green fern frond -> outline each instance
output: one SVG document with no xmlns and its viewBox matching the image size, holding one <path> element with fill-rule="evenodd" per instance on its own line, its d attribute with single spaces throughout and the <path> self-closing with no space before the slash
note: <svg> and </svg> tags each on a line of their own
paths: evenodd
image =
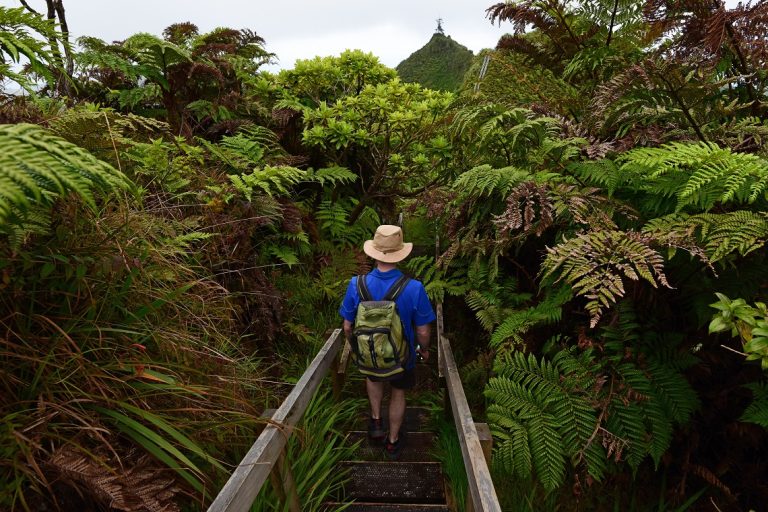
<svg viewBox="0 0 768 512">
<path fill-rule="evenodd" d="M 722 214 L 706 213 L 694 215 L 672 214 L 649 221 L 643 228 L 643 232 L 659 239 L 675 239 L 681 241 L 692 238 L 701 246 L 709 261 L 716 262 L 734 253 L 744 256 L 764 246 L 768 238 L 768 215 L 764 212 L 751 212 L 746 209 Z"/>
<path fill-rule="evenodd" d="M 768 429 L 768 382 L 754 383 L 745 386 L 753 392 L 753 400 L 740 417 L 740 421 L 748 422 L 756 424 Z"/>
<path fill-rule="evenodd" d="M 495 195 L 499 197 L 505 197 L 513 187 L 531 178 L 530 174 L 523 170 L 513 167 L 507 167 L 495 169 L 489 165 L 481 165 L 463 173 L 459 177 L 453 184 L 453 189 L 460 194 L 461 198 L 480 198 Z"/>
<path fill-rule="evenodd" d="M 334 167 L 323 168 L 315 170 L 309 170 L 307 174 L 307 180 L 317 182 L 324 186 L 329 185 L 347 184 L 356 181 L 358 176 L 345 167 L 334 166 Z"/>
<path fill-rule="evenodd" d="M 10 62 L 21 65 L 26 58 L 29 71 L 37 74 L 50 82 L 53 78 L 52 70 L 60 66 L 50 50 L 48 43 L 58 45 L 66 42 L 60 33 L 56 29 L 54 21 L 46 19 L 40 14 L 30 12 L 23 7 L 11 8 L 0 6 L 0 66 L 0 78 L 10 78 L 30 92 L 34 92 L 35 86 L 34 80 L 27 77 L 27 71 L 18 71 L 5 63 Z M 36 37 L 29 32 L 34 32 L 40 37 Z"/>
<path fill-rule="evenodd" d="M 271 197 L 280 196 L 286 196 L 290 194 L 289 189 L 293 186 L 303 181 L 306 176 L 306 171 L 290 166 L 266 166 L 262 168 L 254 170 L 251 174 L 231 175 L 229 177 L 236 190 L 242 193 L 248 201 L 252 201 L 254 191 L 258 191 Z"/>
<path fill-rule="evenodd" d="M 94 191 L 108 192 L 132 187 L 130 181 L 121 173 L 108 164 L 98 159 L 82 148 L 57 137 L 39 126 L 27 124 L 0 125 L 0 144 L 3 148 L 0 158 L 0 225 L 5 225 L 15 212 L 22 215 L 32 208 L 49 205 L 57 198 L 69 192 L 74 192 L 90 206 L 95 207 Z"/>
<path fill-rule="evenodd" d="M 648 452 L 648 447 L 644 411 L 637 403 L 624 401 L 615 396 L 611 401 L 608 409 L 606 425 L 606 429 L 615 435 L 609 441 L 608 455 L 612 457 L 617 461 L 621 460 L 623 455 L 627 463 L 636 471 Z"/>
<path fill-rule="evenodd" d="M 675 142 L 656 148 L 638 148 L 623 154 L 620 159 L 621 169 L 639 189 L 654 193 L 677 197 L 677 212 L 688 206 L 708 210 L 718 203 L 752 203 L 764 195 L 768 185 L 768 161 L 752 154 L 734 153 L 728 148 L 722 148 L 712 143 L 679 143 Z"/>
<path fill-rule="evenodd" d="M 563 451 L 564 446 L 562 440 L 555 427 L 557 422 L 552 415 L 545 413 L 530 419 L 530 432 L 529 437 L 533 462 L 538 477 L 544 487 L 548 491 L 552 491 L 558 488 L 565 480 L 565 455 Z"/>
</svg>

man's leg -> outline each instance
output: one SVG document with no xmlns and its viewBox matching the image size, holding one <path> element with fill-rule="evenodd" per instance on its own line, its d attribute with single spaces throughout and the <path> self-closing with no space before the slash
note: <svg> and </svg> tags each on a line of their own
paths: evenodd
<svg viewBox="0 0 768 512">
<path fill-rule="evenodd" d="M 392 444 L 397 441 L 404 417 L 406 407 L 405 390 L 392 387 L 389 408 L 389 440 Z"/>
<path fill-rule="evenodd" d="M 384 392 L 384 382 L 374 382 L 367 378 L 366 379 L 366 387 L 371 409 L 371 418 L 377 419 L 381 418 L 381 404 Z"/>
</svg>

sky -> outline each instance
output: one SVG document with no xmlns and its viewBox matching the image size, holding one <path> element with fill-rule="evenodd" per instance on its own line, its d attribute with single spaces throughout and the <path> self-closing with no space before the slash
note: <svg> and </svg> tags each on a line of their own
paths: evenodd
<svg viewBox="0 0 768 512">
<path fill-rule="evenodd" d="M 221 26 L 252 29 L 265 39 L 267 51 L 277 54 L 278 62 L 266 68 L 272 70 L 292 68 L 296 59 L 307 59 L 315 56 L 337 55 L 346 49 L 360 49 L 375 54 L 386 65 L 393 67 L 427 43 L 435 31 L 437 18 L 442 18 L 445 33 L 474 52 L 494 46 L 503 33 L 511 29 L 511 25 L 492 25 L 485 17 L 485 9 L 501 0 L 391 0 L 383 1 L 357 0 L 252 0 L 63 0 L 70 31 L 74 38 L 84 35 L 94 36 L 108 41 L 121 40 L 137 32 L 147 32 L 158 35 L 170 24 L 187 21 L 196 24 L 202 33 Z M 45 0 L 27 0 L 32 7 L 44 12 Z M 20 5 L 17 0 L 0 0 L 0 6 L 13 7 Z"/>
</svg>

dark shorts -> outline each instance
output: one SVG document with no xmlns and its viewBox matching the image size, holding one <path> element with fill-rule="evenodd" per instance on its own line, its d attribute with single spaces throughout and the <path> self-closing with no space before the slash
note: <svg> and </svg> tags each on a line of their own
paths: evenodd
<svg viewBox="0 0 768 512">
<path fill-rule="evenodd" d="M 389 382 L 393 388 L 406 390 L 415 388 L 416 383 L 416 379 L 415 369 L 407 370 L 407 371 L 395 379 L 389 380 L 386 378 L 370 377 L 366 377 L 373 382 Z"/>
</svg>

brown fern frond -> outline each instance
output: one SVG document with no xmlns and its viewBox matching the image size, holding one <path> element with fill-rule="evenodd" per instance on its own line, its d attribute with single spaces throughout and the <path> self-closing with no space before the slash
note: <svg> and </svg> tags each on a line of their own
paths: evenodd
<svg viewBox="0 0 768 512">
<path fill-rule="evenodd" d="M 633 281 L 645 280 L 654 287 L 662 286 L 670 287 L 664 272 L 664 258 L 649 245 L 650 241 L 640 233 L 614 230 L 597 230 L 580 234 L 572 239 L 566 239 L 556 247 L 547 249 L 548 253 L 542 267 L 543 278 L 560 274 L 556 281 L 563 280 L 570 285 L 576 293 L 585 297 L 588 301 L 586 308 L 591 317 L 590 326 L 594 327 L 600 320 L 602 313 L 626 293 L 623 281 L 624 276 Z"/>
<path fill-rule="evenodd" d="M 490 7 L 486 11 L 486 17 L 491 20 L 491 23 L 506 21 L 513 23 L 515 28 L 515 33 L 522 33 L 527 25 L 531 25 L 535 28 L 546 32 L 554 27 L 557 23 L 553 19 L 544 12 L 536 8 L 530 2 L 510 3 L 503 2 Z"/>
<path fill-rule="evenodd" d="M 181 510 L 174 500 L 181 490 L 173 478 L 166 476 L 169 472 L 151 467 L 149 457 L 145 455 L 137 458 L 133 454 L 123 458 L 123 466 L 110 464 L 108 460 L 95 460 L 69 447 L 64 447 L 55 451 L 48 462 L 47 467 L 57 475 L 59 481 L 76 488 L 86 497 L 90 497 L 95 502 L 115 510 L 126 512 L 136 512 L 150 510 L 177 512 Z"/>
<path fill-rule="evenodd" d="M 507 199 L 507 207 L 503 213 L 494 217 L 493 221 L 500 233 L 522 230 L 522 237 L 532 233 L 538 237 L 553 224 L 553 205 L 549 198 L 546 187 L 530 181 L 519 184 L 512 190 Z"/>
<path fill-rule="evenodd" d="M 728 20 L 728 16 L 724 6 L 721 5 L 719 9 L 712 14 L 705 22 L 704 33 L 705 31 L 704 42 L 709 51 L 714 53 L 718 53 L 724 42 L 726 37 L 726 23 Z"/>
<path fill-rule="evenodd" d="M 736 499 L 729 487 L 723 483 L 721 479 L 716 476 L 711 470 L 703 466 L 696 464 L 690 464 L 685 468 L 694 474 L 698 476 L 712 486 L 721 490 L 727 497 L 733 501 Z"/>
</svg>

